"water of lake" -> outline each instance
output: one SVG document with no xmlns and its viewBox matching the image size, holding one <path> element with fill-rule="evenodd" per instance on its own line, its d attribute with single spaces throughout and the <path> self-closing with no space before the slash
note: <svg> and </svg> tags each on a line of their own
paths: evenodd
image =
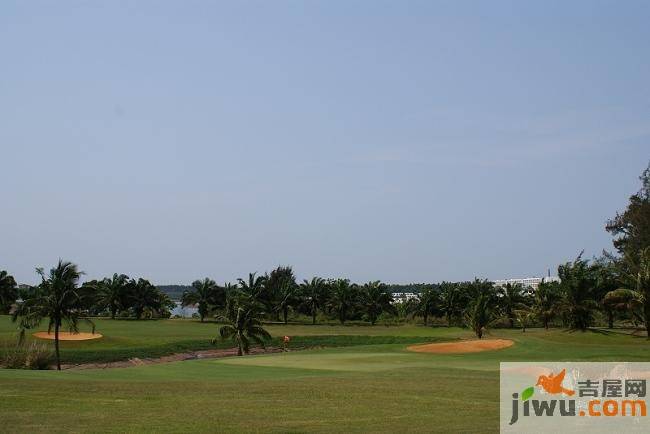
<svg viewBox="0 0 650 434">
<path fill-rule="evenodd" d="M 191 318 L 193 314 L 198 314 L 198 308 L 190 306 L 183 307 L 180 301 L 176 301 L 174 307 L 171 312 L 172 317 L 179 316 L 185 318 Z"/>
</svg>

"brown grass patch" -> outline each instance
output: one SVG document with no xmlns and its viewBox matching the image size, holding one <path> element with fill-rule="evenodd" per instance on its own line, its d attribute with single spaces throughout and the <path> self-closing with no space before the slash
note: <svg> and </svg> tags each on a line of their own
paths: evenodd
<svg viewBox="0 0 650 434">
<path fill-rule="evenodd" d="M 511 340 L 505 339 L 486 339 L 484 340 L 473 340 L 456 342 L 427 344 L 421 345 L 414 345 L 407 347 L 407 350 L 416 352 L 427 353 L 445 354 L 472 353 L 502 349 L 512 346 L 515 343 Z"/>
</svg>

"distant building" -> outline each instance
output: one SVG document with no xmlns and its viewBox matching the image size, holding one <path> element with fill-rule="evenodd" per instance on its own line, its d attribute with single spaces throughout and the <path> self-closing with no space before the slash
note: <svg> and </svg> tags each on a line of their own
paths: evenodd
<svg viewBox="0 0 650 434">
<path fill-rule="evenodd" d="M 560 282 L 559 277 L 553 276 L 548 276 L 546 277 L 533 277 L 521 278 L 499 279 L 493 281 L 495 286 L 500 287 L 504 286 L 507 284 L 515 285 L 513 284 L 519 284 L 526 289 L 530 290 L 533 292 L 537 289 L 540 283 L 545 282 Z"/>
<path fill-rule="evenodd" d="M 410 292 L 396 292 L 391 294 L 393 298 L 395 303 L 401 303 L 406 302 L 412 299 L 416 299 L 418 298 L 418 294 Z"/>
</svg>

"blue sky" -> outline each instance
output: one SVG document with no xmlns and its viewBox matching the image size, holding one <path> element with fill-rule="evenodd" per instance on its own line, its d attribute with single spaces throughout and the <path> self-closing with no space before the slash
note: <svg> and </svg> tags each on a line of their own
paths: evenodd
<svg viewBox="0 0 650 434">
<path fill-rule="evenodd" d="M 36 282 L 35 266 L 50 266 L 60 257 L 77 262 L 90 279 L 120 272 L 162 283 L 184 283 L 205 276 L 228 282 L 250 271 L 264 272 L 280 264 L 292 264 L 300 278 L 314 275 L 394 282 L 431 281 L 540 275 L 584 250 L 589 257 L 612 245 L 603 225 L 639 186 L 637 178 L 650 159 L 650 3 L 641 1 L 436 2 L 327 1 L 233 2 L 199 1 L 114 1 L 10 2 L 0 4 L 0 124 L 2 217 L 0 221 L 0 269 L 8 269 L 21 282 Z"/>
</svg>

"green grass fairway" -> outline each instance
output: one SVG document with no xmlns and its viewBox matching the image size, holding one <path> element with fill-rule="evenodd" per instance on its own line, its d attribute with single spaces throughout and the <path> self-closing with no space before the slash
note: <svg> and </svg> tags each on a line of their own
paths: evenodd
<svg viewBox="0 0 650 434">
<path fill-rule="evenodd" d="M 536 329 L 525 332 L 495 329 L 490 336 L 515 339 L 515 346 L 498 351 L 459 355 L 438 355 L 407 352 L 403 343 L 349 346 L 235 358 L 190 361 L 122 369 L 51 371 L 0 370 L 0 418 L 3 432 L 187 432 L 191 431 L 254 432 L 498 432 L 498 361 L 563 360 L 585 361 L 600 360 L 650 360 L 650 341 L 620 333 L 547 331 Z M 156 321 L 137 323 L 126 321 L 102 321 L 100 331 L 110 338 L 99 347 L 153 340 L 159 343 L 200 339 L 203 332 L 216 330 L 214 324 L 203 325 L 186 321 Z M 406 327 L 270 326 L 274 335 L 383 336 L 419 339 L 469 337 L 468 332 L 459 329 Z M 74 344 L 93 346 L 94 341 Z M 68 347 L 68 352 L 84 349 Z M 4 325 L 4 336 L 11 335 Z"/>
<path fill-rule="evenodd" d="M 128 359 L 134 357 L 154 357 L 192 350 L 211 349 L 216 347 L 209 341 L 218 335 L 219 324 L 213 323 L 201 323 L 196 320 L 154 320 L 146 321 L 95 319 L 96 331 L 103 334 L 103 338 L 91 341 L 75 342 L 71 341 L 61 342 L 62 360 L 67 363 L 104 362 Z M 290 335 L 293 339 L 292 344 L 299 347 L 324 345 L 339 346 L 365 344 L 401 343 L 405 344 L 442 339 L 456 338 L 461 334 L 470 336 L 469 332 L 456 329 L 440 328 L 436 329 L 419 326 L 384 326 L 296 325 L 270 325 L 266 327 L 275 338 Z M 17 336 L 16 324 L 11 323 L 9 316 L 0 316 L 0 351 L 15 344 Z M 90 331 L 90 327 L 82 323 L 81 331 Z M 230 347 L 228 343 L 218 343 L 217 347 Z M 46 330 L 47 325 L 45 321 L 39 330 Z M 28 340 L 44 341 L 32 338 L 29 333 Z"/>
</svg>

